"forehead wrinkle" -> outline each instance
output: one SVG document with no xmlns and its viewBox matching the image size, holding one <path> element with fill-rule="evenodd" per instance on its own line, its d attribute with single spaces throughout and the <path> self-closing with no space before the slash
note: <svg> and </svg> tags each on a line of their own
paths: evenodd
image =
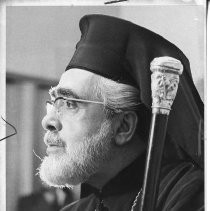
<svg viewBox="0 0 210 211">
<path fill-rule="evenodd" d="M 74 84 L 73 82 L 72 86 L 70 81 L 68 86 L 68 82 L 66 86 L 64 85 L 66 84 L 65 82 L 62 86 L 62 78 L 64 77 L 62 74 L 62 77 L 58 85 L 52 88 L 53 92 L 55 95 L 55 97 L 61 96 L 66 97 L 70 97 L 80 99 L 89 100 L 93 100 L 94 96 L 94 93 L 91 87 L 93 86 L 93 81 L 91 80 L 93 75 L 93 73 L 89 73 L 88 78 L 87 76 L 83 83 L 83 81 L 80 81 L 77 83 L 81 84 L 81 89 L 80 87 L 78 91 L 76 86 L 75 90 L 73 86 Z M 66 73 L 65 71 L 64 75 Z"/>
<path fill-rule="evenodd" d="M 94 84 L 95 85 L 94 75 L 96 74 L 90 73 L 90 74 L 87 81 L 86 82 L 84 87 L 83 88 L 83 92 L 84 92 L 86 97 L 90 100 L 98 100 L 98 98 L 96 96 L 96 90 L 93 88 L 95 88 Z"/>
</svg>

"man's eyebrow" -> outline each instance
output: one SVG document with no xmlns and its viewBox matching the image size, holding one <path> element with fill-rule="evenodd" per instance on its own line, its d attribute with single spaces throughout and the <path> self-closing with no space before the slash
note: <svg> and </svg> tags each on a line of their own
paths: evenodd
<svg viewBox="0 0 210 211">
<path fill-rule="evenodd" d="M 57 96 L 59 96 L 68 97 L 66 98 L 71 97 L 77 99 L 85 99 L 85 98 L 84 96 L 80 96 L 71 89 L 67 88 L 58 88 L 56 89 L 55 89 L 53 94 L 55 94 L 55 98 Z"/>
</svg>

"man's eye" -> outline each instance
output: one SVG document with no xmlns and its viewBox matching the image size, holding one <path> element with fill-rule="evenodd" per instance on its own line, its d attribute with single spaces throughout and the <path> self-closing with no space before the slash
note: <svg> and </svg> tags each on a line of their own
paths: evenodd
<svg viewBox="0 0 210 211">
<path fill-rule="evenodd" d="M 65 104 L 66 108 L 71 109 L 73 109 L 77 107 L 77 106 L 76 102 L 70 100 L 66 100 Z"/>
</svg>

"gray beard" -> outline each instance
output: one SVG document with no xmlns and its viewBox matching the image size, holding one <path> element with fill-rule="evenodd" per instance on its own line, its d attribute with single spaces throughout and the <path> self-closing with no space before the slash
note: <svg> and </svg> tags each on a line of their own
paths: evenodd
<svg viewBox="0 0 210 211">
<path fill-rule="evenodd" d="M 98 132 L 90 137 L 85 137 L 83 141 L 78 142 L 73 145 L 75 146 L 67 146 L 65 153 L 61 154 L 53 154 L 45 157 L 39 169 L 39 174 L 42 181 L 48 185 L 51 186 L 63 188 L 64 187 L 71 187 L 86 181 L 90 178 L 90 176 L 98 172 L 100 167 L 107 163 L 111 161 L 115 153 L 113 148 L 117 147 L 112 143 L 112 136 L 111 121 L 106 120 L 102 123 Z"/>
</svg>

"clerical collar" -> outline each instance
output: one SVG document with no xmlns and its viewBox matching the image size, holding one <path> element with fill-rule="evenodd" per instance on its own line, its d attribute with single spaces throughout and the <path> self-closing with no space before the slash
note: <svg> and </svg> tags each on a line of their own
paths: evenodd
<svg viewBox="0 0 210 211">
<path fill-rule="evenodd" d="M 81 198 L 85 197 L 93 193 L 101 197 L 105 197 L 107 196 L 121 194 L 126 193 L 132 191 L 137 191 L 142 187 L 144 174 L 144 170 L 146 154 L 145 152 L 144 154 L 140 155 L 137 159 L 128 166 L 125 168 L 120 172 L 112 179 L 100 190 L 84 182 L 81 186 Z"/>
</svg>

